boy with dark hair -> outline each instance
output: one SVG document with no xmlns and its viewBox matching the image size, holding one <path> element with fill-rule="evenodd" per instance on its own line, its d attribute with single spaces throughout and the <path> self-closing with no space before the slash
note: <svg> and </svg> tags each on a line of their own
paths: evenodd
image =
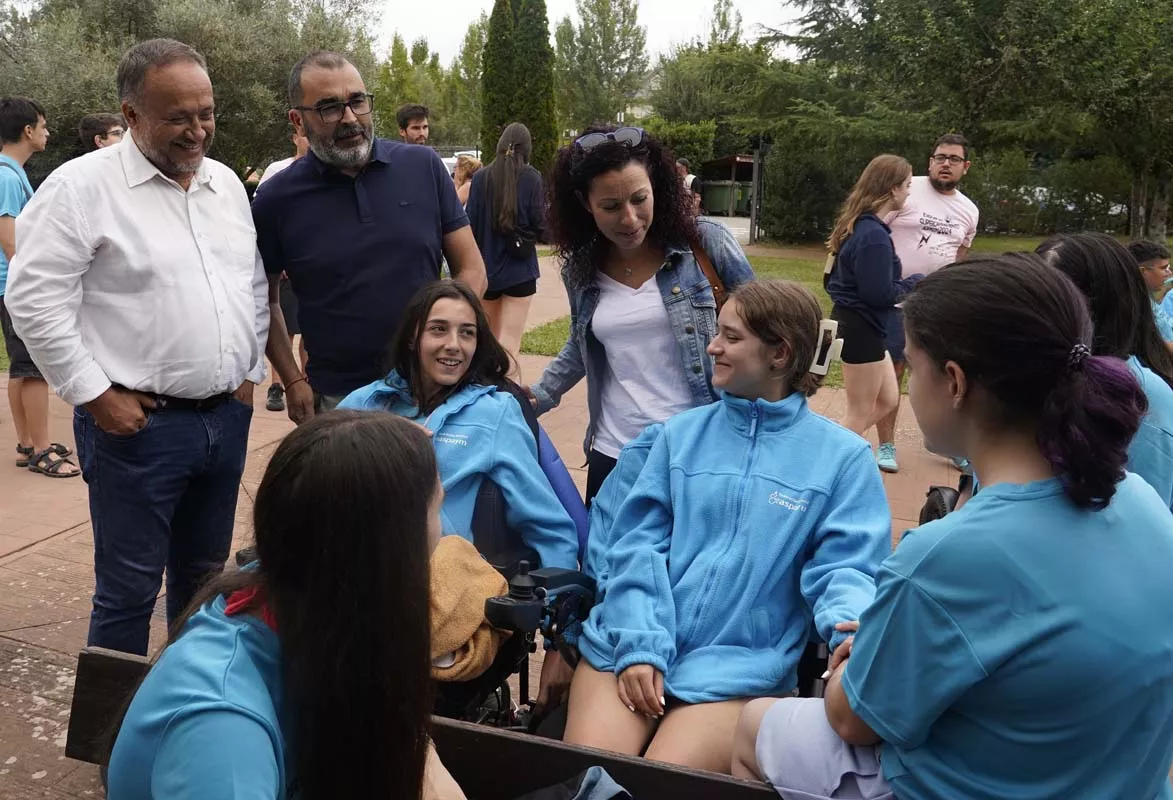
<svg viewBox="0 0 1173 800">
<path fill-rule="evenodd" d="M 86 153 L 120 143 L 126 128 L 125 122 L 120 114 L 102 113 L 84 116 L 79 123 L 79 136 L 83 149 Z"/>
<path fill-rule="evenodd" d="M 49 136 L 44 108 L 35 101 L 18 97 L 0 98 L 0 326 L 10 361 L 7 394 L 18 441 L 16 465 L 50 477 L 71 477 L 79 474 L 78 468 L 66 458 L 71 452 L 65 445 L 50 442 L 48 428 L 48 386 L 21 339 L 17 336 L 4 301 L 9 264 L 16 251 L 16 218 L 34 195 L 23 166 L 31 156 L 45 149 Z"/>
<path fill-rule="evenodd" d="M 427 144 L 429 136 L 429 111 L 426 106 L 415 104 L 403 105 L 397 112 L 396 118 L 401 138 L 406 144 Z"/>
<path fill-rule="evenodd" d="M 1170 271 L 1170 251 L 1165 245 L 1152 241 L 1137 241 L 1129 244 L 1128 249 L 1140 268 L 1142 277 L 1149 292 L 1155 320 L 1158 328 L 1164 340 L 1173 350 L 1173 299 L 1173 292 L 1169 291 L 1173 276 Z"/>
</svg>

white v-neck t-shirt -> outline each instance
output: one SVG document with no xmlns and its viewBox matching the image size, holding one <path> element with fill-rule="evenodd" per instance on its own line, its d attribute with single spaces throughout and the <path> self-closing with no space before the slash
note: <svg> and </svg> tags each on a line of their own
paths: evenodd
<svg viewBox="0 0 1173 800">
<path fill-rule="evenodd" d="M 692 397 L 682 366 L 682 359 L 656 279 L 654 274 L 640 288 L 634 289 L 600 272 L 598 276 L 599 300 L 591 322 L 593 333 L 605 349 L 606 359 L 600 398 L 601 408 L 592 449 L 616 459 L 624 445 L 638 436 L 647 425 L 664 421 L 693 406 Z"/>
</svg>

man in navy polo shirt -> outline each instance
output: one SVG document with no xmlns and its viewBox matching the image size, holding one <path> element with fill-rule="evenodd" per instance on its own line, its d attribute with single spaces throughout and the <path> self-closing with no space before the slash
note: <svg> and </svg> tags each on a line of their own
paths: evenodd
<svg viewBox="0 0 1173 800">
<path fill-rule="evenodd" d="M 317 412 L 333 408 L 346 394 L 384 375 L 383 357 L 408 300 L 421 286 L 438 278 L 442 255 L 454 274 L 482 295 L 487 284 L 483 261 L 448 172 L 434 150 L 373 137 L 372 100 L 357 69 L 340 54 L 321 51 L 304 56 L 292 69 L 289 85 L 291 123 L 305 132 L 311 151 L 270 180 L 252 205 L 260 252 L 270 281 L 270 304 L 274 308 L 267 352 L 286 389 L 288 416 L 299 425 Z M 299 320 L 309 359 L 304 377 L 297 365 L 279 308 L 280 273 L 285 272 L 299 304 Z"/>
</svg>

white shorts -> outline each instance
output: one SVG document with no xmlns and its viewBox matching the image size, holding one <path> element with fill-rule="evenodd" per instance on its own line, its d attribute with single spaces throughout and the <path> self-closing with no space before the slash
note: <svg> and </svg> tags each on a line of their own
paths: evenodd
<svg viewBox="0 0 1173 800">
<path fill-rule="evenodd" d="M 846 744 L 827 722 L 823 699 L 814 698 L 785 698 L 776 702 L 765 714 L 755 744 L 756 757 L 763 777 L 784 800 L 893 800 L 895 796 L 880 772 L 879 747 L 857 747 Z"/>
</svg>

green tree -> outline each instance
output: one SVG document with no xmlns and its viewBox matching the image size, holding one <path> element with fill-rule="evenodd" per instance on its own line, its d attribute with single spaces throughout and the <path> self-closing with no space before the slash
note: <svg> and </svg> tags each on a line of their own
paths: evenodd
<svg viewBox="0 0 1173 800">
<path fill-rule="evenodd" d="M 429 58 L 429 47 L 427 39 L 423 36 L 413 41 L 410 52 L 411 64 L 414 66 L 422 66 L 426 64 Z"/>
<path fill-rule="evenodd" d="M 644 122 L 643 126 L 647 132 L 668 146 L 678 158 L 687 158 L 695 171 L 699 171 L 701 164 L 712 159 L 714 154 L 714 141 L 718 127 L 714 121 L 692 122 L 670 122 L 660 117 L 652 117 Z"/>
<path fill-rule="evenodd" d="M 378 73 L 373 89 L 376 97 L 375 104 L 375 118 L 376 130 L 379 135 L 389 138 L 398 138 L 398 127 L 396 119 L 396 111 L 403 105 L 410 102 L 417 102 L 420 92 L 406 43 L 397 31 L 393 36 L 388 58 L 379 66 Z"/>
<path fill-rule="evenodd" d="M 532 164 L 543 173 L 551 167 L 558 140 L 556 120 L 554 70 L 554 54 L 549 39 L 549 29 L 545 0 L 521 0 L 515 33 L 515 68 L 520 76 L 516 101 L 515 120 L 524 123 L 530 131 L 533 141 Z"/>
<path fill-rule="evenodd" d="M 713 13 L 710 23 L 710 30 L 708 42 L 709 48 L 716 48 L 726 46 L 737 46 L 741 44 L 742 15 L 733 7 L 732 0 L 716 0 L 714 4 Z"/>
<path fill-rule="evenodd" d="M 581 128 L 596 122 L 618 122 L 643 90 L 649 62 L 646 52 L 646 31 L 638 22 L 638 0 L 575 0 L 580 23 L 577 27 L 566 17 L 556 29 L 556 59 L 559 91 L 565 94 L 562 124 L 568 128 Z"/>
<path fill-rule="evenodd" d="M 577 67 L 580 62 L 576 31 L 572 20 L 567 16 L 562 19 L 555 28 L 555 56 L 554 69 L 556 90 L 556 105 L 557 123 L 561 132 L 577 127 L 575 120 L 583 102 L 582 77 L 577 71 Z"/>
<path fill-rule="evenodd" d="M 480 132 L 481 149 L 487 160 L 491 157 L 501 132 L 506 125 L 514 119 L 517 107 L 517 88 L 520 82 L 520 66 L 513 57 L 516 46 L 515 35 L 514 12 L 510 0 L 495 0 L 489 23 L 483 60 L 482 89 L 482 118 Z"/>
<path fill-rule="evenodd" d="M 27 15 L 8 15 L 6 25 L 7 57 L 0 57 L 0 85 L 29 95 L 45 105 L 54 134 L 47 152 L 30 161 L 30 176 L 37 180 L 78 152 L 76 125 L 83 114 L 119 109 L 113 77 L 121 54 L 136 40 L 163 36 L 187 42 L 205 55 L 216 96 L 217 134 L 210 154 L 242 174 L 250 167 L 261 167 L 289 152 L 286 85 L 290 68 L 308 50 L 329 49 L 346 53 L 360 70 L 371 76 L 374 64 L 369 39 L 356 23 L 370 8 L 364 0 L 324 3 L 317 0 L 283 0 L 279 3 L 226 0 L 152 0 L 140 3 L 128 0 L 51 0 Z"/>
<path fill-rule="evenodd" d="M 482 98 L 482 63 L 487 35 L 489 17 L 482 12 L 479 18 L 471 23 L 466 31 L 460 50 L 446 75 L 445 95 L 448 101 L 451 135 L 455 144 L 466 146 L 478 146 L 480 141 Z"/>
<path fill-rule="evenodd" d="M 660 61 L 657 67 L 657 82 L 649 98 L 655 113 L 666 120 L 692 123 L 715 122 L 714 152 L 717 157 L 742 152 L 748 148 L 750 139 L 760 134 L 783 109 L 779 108 L 775 98 L 764 91 L 766 76 L 771 67 L 770 53 L 762 46 L 743 44 L 731 39 L 732 31 L 727 31 L 703 46 L 697 43 L 680 47 Z"/>
</svg>

